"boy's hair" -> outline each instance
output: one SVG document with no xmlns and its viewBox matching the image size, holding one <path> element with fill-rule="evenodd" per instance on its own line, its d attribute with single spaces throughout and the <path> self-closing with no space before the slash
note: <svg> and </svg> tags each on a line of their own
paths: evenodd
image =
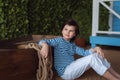
<svg viewBox="0 0 120 80">
<path fill-rule="evenodd" d="M 74 26 L 75 28 L 75 33 L 76 35 L 70 40 L 73 41 L 74 41 L 77 36 L 79 33 L 79 26 L 75 20 L 71 19 L 70 19 L 66 21 L 63 25 L 61 29 L 62 31 L 66 24 L 67 25 Z"/>
</svg>

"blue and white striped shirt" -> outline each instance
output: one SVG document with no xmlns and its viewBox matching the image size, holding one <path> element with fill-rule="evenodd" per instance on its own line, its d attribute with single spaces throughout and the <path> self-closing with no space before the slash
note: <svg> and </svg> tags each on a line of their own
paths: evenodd
<svg viewBox="0 0 120 80">
<path fill-rule="evenodd" d="M 86 56 L 92 53 L 91 49 L 87 50 L 84 50 L 84 49 L 77 46 L 76 46 L 74 42 L 72 42 L 66 41 L 63 37 L 59 37 L 57 38 L 42 40 L 40 40 L 39 43 L 40 46 L 42 42 L 46 42 L 46 43 L 54 48 L 54 66 L 60 77 L 61 76 L 62 76 L 64 72 L 66 67 L 72 62 L 74 61 L 74 55 L 75 53 L 82 56 Z"/>
</svg>

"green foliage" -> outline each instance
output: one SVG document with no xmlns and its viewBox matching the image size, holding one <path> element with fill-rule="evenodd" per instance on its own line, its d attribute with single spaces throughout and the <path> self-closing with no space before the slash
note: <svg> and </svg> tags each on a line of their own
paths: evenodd
<svg viewBox="0 0 120 80">
<path fill-rule="evenodd" d="M 60 27 L 62 26 L 63 22 L 69 18 L 71 18 L 72 14 L 73 13 L 75 8 L 79 6 L 77 5 L 75 5 L 79 2 L 75 0 L 76 1 L 68 0 L 41 0 L 37 1 L 39 0 L 35 0 L 33 1 L 29 1 L 29 6 L 28 10 L 29 18 L 30 23 L 29 28 L 30 31 L 28 31 L 32 34 L 50 34 L 59 35 L 60 33 L 60 29 L 61 29 Z"/>
<path fill-rule="evenodd" d="M 1 7 L 0 7 L 2 15 L 0 17 L 0 24 L 1 22 L 0 27 L 1 25 L 0 29 L 0 33 L 2 33 L 0 36 L 0 38 L 6 39 L 18 37 L 16 36 L 24 36 L 28 34 L 27 30 L 28 28 L 27 29 L 28 25 L 27 12 L 27 7 L 26 3 L 27 5 L 27 0 L 3 0 L 3 1 L 1 0 Z"/>
<path fill-rule="evenodd" d="M 1 12 L 0 19 L 0 39 L 7 39 L 14 38 L 22 36 L 25 36 L 33 34 L 43 34 L 56 35 L 60 35 L 61 33 L 61 27 L 66 20 L 70 18 L 72 18 L 76 20 L 79 23 L 80 27 L 80 32 L 79 36 L 88 39 L 91 34 L 92 12 L 92 0 L 54 0 L 0 0 L 0 14 Z M 102 14 L 102 16 L 104 20 L 102 23 L 103 29 L 105 25 L 106 27 L 106 23 L 103 23 L 107 21 L 108 20 L 103 17 L 107 14 Z"/>
<path fill-rule="evenodd" d="M 100 17 L 99 22 L 99 27 L 100 25 L 99 30 L 104 30 L 102 31 L 106 30 L 106 32 L 109 28 L 108 22 L 109 20 L 108 21 L 109 17 L 109 11 L 104 7 L 102 6 L 104 5 L 100 5 L 100 15 L 99 19 Z M 105 3 L 109 6 L 111 4 L 107 2 Z"/>
<path fill-rule="evenodd" d="M 91 36 L 91 32 L 92 28 L 91 30 L 92 26 L 92 23 L 91 25 L 92 21 L 92 0 L 81 0 L 77 10 L 75 12 L 74 10 L 73 16 L 78 22 L 80 26 L 79 30 L 80 28 L 80 32 L 79 36 L 82 37 L 86 38 L 88 41 L 90 34 Z"/>
</svg>

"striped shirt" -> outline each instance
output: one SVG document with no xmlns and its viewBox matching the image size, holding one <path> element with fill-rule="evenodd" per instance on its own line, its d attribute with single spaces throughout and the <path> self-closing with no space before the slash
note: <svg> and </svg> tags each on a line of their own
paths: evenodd
<svg viewBox="0 0 120 80">
<path fill-rule="evenodd" d="M 42 42 L 46 42 L 46 43 L 54 48 L 54 66 L 56 70 L 57 71 L 59 76 L 62 76 L 64 72 L 66 67 L 72 62 L 74 61 L 74 55 L 75 53 L 82 56 L 86 56 L 92 53 L 91 49 L 85 50 L 84 49 L 79 47 L 73 42 L 66 41 L 63 37 L 59 37 L 57 38 L 42 40 L 40 40 L 39 43 L 40 46 Z"/>
</svg>

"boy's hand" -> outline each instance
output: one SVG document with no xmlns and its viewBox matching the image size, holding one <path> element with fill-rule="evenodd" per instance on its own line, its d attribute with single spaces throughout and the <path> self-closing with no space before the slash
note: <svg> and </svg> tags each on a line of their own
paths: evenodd
<svg viewBox="0 0 120 80">
<path fill-rule="evenodd" d="M 103 52 L 101 48 L 100 47 L 96 47 L 92 49 L 92 51 L 97 53 L 103 57 L 104 58 L 105 57 Z"/>
<path fill-rule="evenodd" d="M 43 56 L 46 58 L 48 56 L 49 48 L 48 44 L 46 43 L 42 43 L 42 47 L 40 51 L 40 52 L 42 55 Z"/>
</svg>

